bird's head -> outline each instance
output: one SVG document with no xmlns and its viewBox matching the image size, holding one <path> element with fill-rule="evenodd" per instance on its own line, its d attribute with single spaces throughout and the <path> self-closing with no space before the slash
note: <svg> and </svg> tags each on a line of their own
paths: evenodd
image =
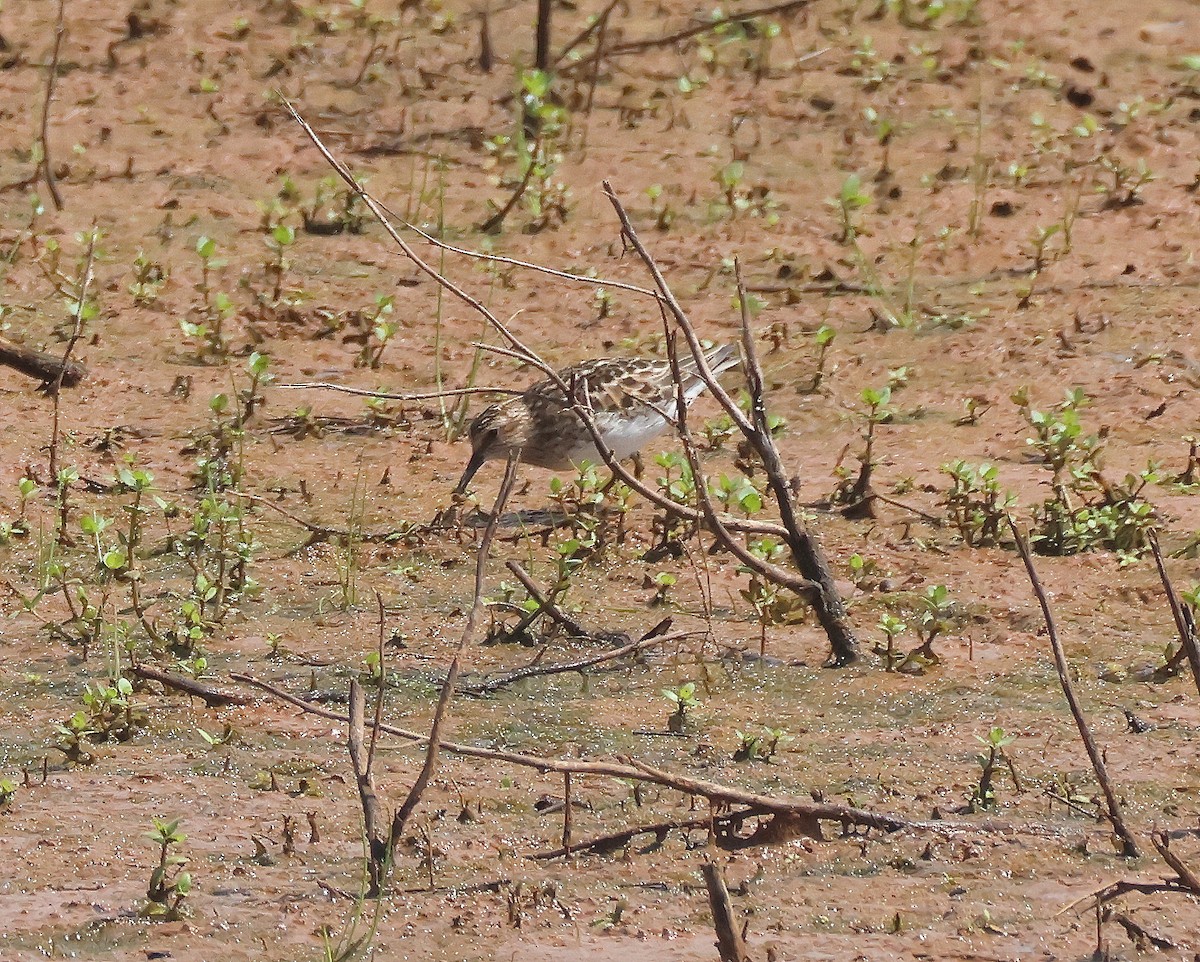
<svg viewBox="0 0 1200 962">
<path fill-rule="evenodd" d="M 520 452 L 529 439 L 530 416 L 527 406 L 521 398 L 515 398 L 509 401 L 491 405 L 483 410 L 469 425 L 469 435 L 472 447 L 472 454 L 455 492 L 461 495 L 475 474 L 485 462 L 493 460 L 506 460 L 511 456 Z"/>
</svg>

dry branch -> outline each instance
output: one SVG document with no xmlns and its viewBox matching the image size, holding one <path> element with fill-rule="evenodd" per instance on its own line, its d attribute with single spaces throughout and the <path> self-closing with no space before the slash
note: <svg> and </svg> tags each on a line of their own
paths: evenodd
<svg viewBox="0 0 1200 962">
<path fill-rule="evenodd" d="M 1165 567 L 1156 532 L 1152 528 L 1149 533 L 1149 542 L 1164 589 L 1168 603 L 1173 615 L 1181 645 L 1181 651 L 1185 654 L 1196 686 L 1200 691 L 1200 645 L 1197 640 L 1195 626 L 1189 614 L 1181 605 Z"/>
<path fill-rule="evenodd" d="M 780 514 L 780 536 L 786 541 L 801 575 L 817 588 L 811 594 L 814 609 L 831 645 L 834 665 L 846 665 L 858 660 L 858 642 L 848 621 L 844 604 L 836 587 L 832 571 L 816 537 L 801 522 L 795 511 L 785 470 L 770 431 L 765 410 L 764 383 L 750 327 L 744 287 L 738 270 L 738 286 L 741 306 L 743 359 L 752 401 L 751 422 L 714 376 L 695 328 L 670 288 L 653 257 L 639 238 L 628 215 L 609 182 L 605 181 L 602 186 L 621 223 L 622 232 L 648 269 L 667 309 L 687 341 L 695 362 L 696 373 L 761 459 Z"/>
<path fill-rule="evenodd" d="M 82 363 L 69 360 L 64 364 L 63 357 L 35 350 L 0 338 L 0 364 L 10 367 L 30 377 L 40 379 L 48 389 L 57 384 L 71 388 L 81 382 L 88 372 Z"/>
<path fill-rule="evenodd" d="M 571 773 L 652 783 L 687 794 L 701 796 L 716 804 L 741 805 L 748 809 L 747 815 L 767 815 L 806 820 L 823 820 L 861 828 L 872 828 L 887 832 L 914 829 L 948 832 L 963 829 L 986 831 L 1011 831 L 1011 826 L 990 827 L 984 823 L 917 822 L 895 815 L 871 811 L 851 806 L 764 795 L 675 774 L 624 757 L 615 762 L 556 759 L 516 752 L 490 749 L 442 740 L 439 747 L 448 753 L 530 768 L 543 772 Z M 326 719 L 347 723 L 348 716 L 305 700 L 269 683 L 249 675 L 231 672 L 229 678 L 248 684 L 304 711 Z M 379 730 L 420 744 L 428 741 L 429 736 L 387 724 L 379 724 Z"/>
<path fill-rule="evenodd" d="M 1137 859 L 1139 852 L 1134 836 L 1125 824 L 1119 802 L 1108 775 L 1104 759 L 1095 742 L 1071 682 L 1069 667 L 1057 630 L 1048 598 L 1037 574 L 1026 538 L 1010 514 L 1007 520 L 1037 599 L 1041 607 L 1051 646 L 1060 683 L 1096 776 L 1107 802 L 1107 816 L 1121 842 L 1121 855 Z"/>
<path fill-rule="evenodd" d="M 624 56 L 670 45 L 716 30 L 734 23 L 744 23 L 761 17 L 785 13 L 808 6 L 811 0 L 784 0 L 784 2 L 729 15 L 661 36 L 629 41 L 614 45 L 603 52 L 606 57 Z M 592 63 L 600 54 L 593 54 L 563 68 L 563 72 L 575 70 Z"/>
<path fill-rule="evenodd" d="M 381 892 L 390 850 L 388 842 L 381 831 L 380 808 L 370 763 L 373 757 L 374 737 L 377 728 L 373 726 L 372 752 L 365 751 L 364 741 L 365 696 L 357 679 L 351 679 L 350 686 L 348 733 L 348 747 L 359 793 L 363 813 L 364 833 L 367 845 L 368 887 L 365 894 L 367 898 L 378 898 Z"/>
<path fill-rule="evenodd" d="M 56 210 L 62 211 L 64 204 L 54 176 L 48 139 L 49 113 L 53 97 L 63 39 L 65 34 L 65 0 L 59 0 L 56 20 L 54 42 L 47 76 L 41 115 L 39 136 L 41 149 L 41 170 Z"/>
<path fill-rule="evenodd" d="M 52 481 L 57 478 L 57 470 L 61 389 L 70 361 L 71 354 L 82 334 L 83 317 L 89 288 L 91 283 L 97 236 L 97 231 L 95 227 L 88 233 L 88 244 L 83 271 L 78 281 L 77 286 L 72 332 L 64 352 L 52 393 L 53 399 L 52 429 L 49 447 L 49 473 Z"/>
<path fill-rule="evenodd" d="M 422 768 L 408 795 L 394 816 L 390 834 L 390 843 L 393 850 L 400 839 L 409 818 L 419 803 L 436 766 L 442 745 L 441 734 L 458 679 L 462 659 L 475 632 L 479 617 L 484 607 L 484 579 L 491 546 L 500 517 L 516 480 L 518 461 L 511 456 L 507 463 L 505 475 L 477 551 L 473 604 L 443 684 L 427 741 L 426 754 Z"/>
<path fill-rule="evenodd" d="M 707 890 L 710 908 L 717 937 L 716 944 L 721 962 L 747 962 L 748 954 L 734 915 L 733 907 L 720 865 L 710 856 L 701 867 Z"/>
<path fill-rule="evenodd" d="M 653 628 L 650 633 L 632 642 L 605 652 L 569 662 L 546 665 L 529 665 L 474 684 L 461 686 L 461 692 L 472 695 L 485 695 L 524 679 L 571 672 L 581 672 L 596 665 L 615 660 L 673 641 L 693 636 L 695 632 L 683 631 L 656 635 Z"/>
<path fill-rule="evenodd" d="M 130 670 L 136 676 L 143 679 L 157 682 L 165 686 L 201 699 L 207 707 L 220 707 L 230 705 L 244 706 L 251 703 L 251 699 L 241 692 L 232 692 L 220 689 L 198 680 L 165 672 L 143 665 L 135 665 Z"/>
</svg>

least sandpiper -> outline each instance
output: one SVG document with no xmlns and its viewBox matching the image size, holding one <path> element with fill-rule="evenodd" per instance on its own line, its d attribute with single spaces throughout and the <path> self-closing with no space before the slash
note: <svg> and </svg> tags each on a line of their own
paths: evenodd
<svg viewBox="0 0 1200 962">
<path fill-rule="evenodd" d="M 598 464 L 603 461 L 588 430 L 568 405 L 563 390 L 549 378 L 529 387 L 520 395 L 485 408 L 469 425 L 472 455 L 456 490 L 461 495 L 481 465 L 490 460 L 506 460 L 514 453 L 519 461 L 555 470 L 571 469 L 586 461 Z M 676 402 L 671 366 L 666 359 L 602 358 L 586 361 L 559 372 L 559 377 L 576 398 L 591 408 L 597 429 L 618 461 L 636 454 L 645 444 L 673 428 Z M 696 372 L 695 359 L 689 355 L 678 360 L 688 405 L 705 390 L 705 383 Z M 739 363 L 732 345 L 713 347 L 705 356 L 715 376 Z"/>
</svg>

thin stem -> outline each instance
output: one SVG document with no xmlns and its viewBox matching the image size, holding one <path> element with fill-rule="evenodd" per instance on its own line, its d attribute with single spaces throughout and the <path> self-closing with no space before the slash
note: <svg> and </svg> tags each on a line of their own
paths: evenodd
<svg viewBox="0 0 1200 962">
<path fill-rule="evenodd" d="M 94 226 L 90 232 L 83 271 L 78 283 L 74 314 L 74 322 L 72 334 L 67 344 L 53 389 L 53 403 L 52 426 L 49 455 L 49 472 L 51 479 L 57 478 L 61 389 L 71 354 L 82 333 L 83 318 L 88 290 L 91 284 L 97 232 Z"/>
<path fill-rule="evenodd" d="M 390 845 L 393 850 L 402 837 L 406 824 L 419 803 L 437 765 L 441 744 L 441 735 L 458 679 L 462 658 L 470 641 L 474 636 L 479 617 L 485 605 L 483 592 L 486 566 L 499 521 L 516 480 L 518 462 L 515 457 L 509 457 L 505 475 L 477 551 L 473 604 L 457 648 L 444 681 L 430 730 L 424 764 L 407 797 L 394 816 L 390 834 Z"/>
<path fill-rule="evenodd" d="M 60 211 L 65 207 L 53 173 L 48 140 L 49 112 L 53 97 L 59 63 L 61 48 L 65 33 L 65 0 L 59 0 L 56 19 L 54 43 L 46 83 L 40 127 L 41 160 L 42 172 L 56 210 Z"/>
<path fill-rule="evenodd" d="M 1042 610 L 1061 686 L 1099 783 L 1107 801 L 1109 821 L 1122 844 L 1121 855 L 1135 859 L 1140 855 L 1134 836 L 1125 824 L 1118 799 L 1110 781 L 1103 758 L 1094 740 L 1071 682 L 1069 666 L 1057 630 L 1048 598 L 1037 574 L 1026 538 L 1010 514 L 1007 519 L 1033 589 Z"/>
</svg>

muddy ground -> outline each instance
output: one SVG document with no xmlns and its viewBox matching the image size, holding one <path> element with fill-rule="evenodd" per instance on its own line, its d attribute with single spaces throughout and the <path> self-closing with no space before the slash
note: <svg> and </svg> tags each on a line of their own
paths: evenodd
<svg viewBox="0 0 1200 962">
<path fill-rule="evenodd" d="M 424 731 L 471 604 L 476 529 L 421 531 L 449 499 L 469 447 L 456 430 L 483 401 L 381 402 L 278 384 L 319 381 L 404 392 L 532 382 L 534 373 L 471 345 L 490 336 L 476 312 L 436 288 L 334 184 L 325 161 L 278 104 L 282 93 L 390 210 L 457 245 L 632 284 L 649 284 L 600 188 L 607 178 L 702 335 L 719 343 L 738 334 L 732 258 L 740 258 L 795 498 L 830 556 L 863 650 L 857 665 L 828 669 L 826 638 L 811 616 L 760 627 L 745 573 L 703 533 L 674 555 L 652 554 L 654 509 L 632 498 L 623 537 L 587 558 L 556 519 L 548 471 L 526 469 L 486 573 L 486 597 L 525 601 L 502 562 L 519 559 L 545 587 L 565 555 L 574 560 L 562 604 L 590 631 L 641 634 L 665 616 L 695 635 L 591 671 L 545 675 L 451 703 L 448 738 L 558 759 L 633 758 L 676 773 L 773 795 L 847 803 L 915 821 L 954 820 L 954 830 L 924 827 L 752 845 L 719 854 L 752 959 L 1072 960 L 1156 950 L 1188 959 L 1200 951 L 1200 911 L 1195 894 L 1129 894 L 1109 904 L 1100 933 L 1087 895 L 1116 880 L 1173 877 L 1149 845 L 1152 829 L 1174 831 L 1173 852 L 1200 869 L 1200 702 L 1189 676 L 1160 672 L 1177 635 L 1142 529 L 1038 558 L 1082 702 L 1143 857 L 1119 858 L 1098 806 L 1099 790 L 1058 683 L 1043 622 L 1010 535 L 980 547 L 949 522 L 947 462 L 991 463 L 1021 525 L 1039 531 L 1038 505 L 1056 496 L 1029 417 L 1059 409 L 1069 388 L 1086 394 L 1061 482 L 1074 504 L 1145 505 L 1181 591 L 1196 582 L 1197 494 L 1188 459 L 1200 365 L 1194 319 L 1200 211 L 1200 10 L 1186 1 L 851 3 L 825 0 L 700 32 L 716 13 L 677 2 L 620 5 L 562 61 L 549 93 L 519 79 L 534 57 L 534 4 L 507 4 L 489 14 L 491 71 L 482 69 L 479 9 L 463 3 L 68 3 L 46 142 L 62 210 L 37 170 L 57 3 L 21 0 L 0 9 L 0 324 L 7 339 L 61 355 L 73 330 L 90 229 L 99 231 L 75 355 L 90 374 L 61 395 L 55 477 L 50 468 L 53 401 L 26 376 L 0 369 L 1 652 L 0 952 L 3 958 L 323 959 L 361 938 L 359 956 L 381 959 L 715 959 L 701 828 L 553 861 L 525 857 L 560 845 L 562 776 L 446 754 L 400 845 L 387 898 L 362 902 L 361 813 L 342 722 L 313 716 L 228 678 L 247 673 L 341 713 L 351 676 L 371 681 L 384 604 L 387 722 Z M 407 240 L 553 362 L 663 352 L 661 317 L 648 298 L 438 250 L 406 230 Z M 572 840 L 707 812 L 679 791 L 577 776 Z M 492 605 L 493 641 L 468 640 L 465 679 L 594 655 L 606 642 L 532 631 L 512 640 L 513 609 Z M 96 709 L 96 692 L 133 661 L 255 696 L 249 705 L 218 707 L 139 681 L 129 711 Z M 153 819 L 178 820 L 191 884 L 177 918 L 149 917 Z M 896 648 L 914 650 L 928 589 L 948 589 L 932 663 L 885 671 L 881 615 L 905 620 Z M 873 517 L 844 517 L 828 501 L 859 470 L 870 391 L 890 386 L 872 449 Z M 385 806 L 397 806 L 416 776 L 424 752 L 384 736 L 374 770 Z M 541 116 L 540 163 L 498 229 L 479 229 L 521 184 L 532 145 L 520 134 L 520 93 Z M 605 9 L 591 2 L 554 6 L 555 55 Z M 981 792 L 980 740 L 998 727 L 1008 739 L 991 792 Z M 700 703 L 676 737 L 663 691 L 691 683 Z M 785 732 L 770 761 L 734 760 L 744 735 Z M 701 453 L 714 478 L 739 476 L 736 439 Z M 492 464 L 476 480 L 477 502 L 490 507 L 503 472 Z M 1157 461 L 1139 492 L 1110 490 Z M 257 353 L 276 382 L 249 388 Z"/>
</svg>

